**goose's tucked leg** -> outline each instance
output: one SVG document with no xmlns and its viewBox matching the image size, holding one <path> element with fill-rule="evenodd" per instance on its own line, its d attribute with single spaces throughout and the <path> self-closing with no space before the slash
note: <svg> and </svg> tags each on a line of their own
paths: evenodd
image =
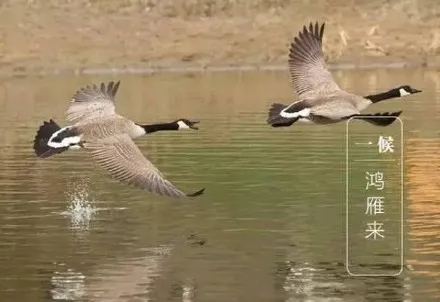
<svg viewBox="0 0 440 302">
<path fill-rule="evenodd" d="M 292 119 L 285 119 L 282 121 L 277 122 L 273 122 L 271 125 L 273 127 L 286 127 L 290 126 L 295 123 L 295 122 L 299 120 L 299 118 L 294 118 Z"/>
<path fill-rule="evenodd" d="M 390 113 L 386 112 L 385 113 L 367 114 L 357 114 L 346 117 L 343 119 L 348 119 L 352 117 L 363 120 L 364 121 L 377 126 L 382 126 L 382 127 L 386 126 L 391 125 L 402 112 L 403 111 L 397 111 L 399 112 L 394 112 Z M 381 118 L 376 118 L 376 117 L 380 117 Z"/>
</svg>

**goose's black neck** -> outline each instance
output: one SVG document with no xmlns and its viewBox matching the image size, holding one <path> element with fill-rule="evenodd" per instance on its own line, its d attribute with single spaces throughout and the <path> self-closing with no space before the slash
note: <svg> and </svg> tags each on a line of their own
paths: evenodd
<svg viewBox="0 0 440 302">
<path fill-rule="evenodd" d="M 146 134 L 148 134 L 159 131 L 163 131 L 178 130 L 178 124 L 174 122 L 170 122 L 172 123 L 162 123 L 147 125 L 138 125 L 140 126 L 145 130 Z"/>
<path fill-rule="evenodd" d="M 386 92 L 370 95 L 363 97 L 370 100 L 371 100 L 372 103 L 376 103 L 381 101 L 393 98 L 400 97 L 400 94 L 398 89 L 393 89 Z"/>
</svg>

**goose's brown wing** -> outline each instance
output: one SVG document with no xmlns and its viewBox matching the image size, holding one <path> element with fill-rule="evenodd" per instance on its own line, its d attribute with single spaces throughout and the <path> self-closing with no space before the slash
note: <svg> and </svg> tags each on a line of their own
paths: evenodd
<svg viewBox="0 0 440 302">
<path fill-rule="evenodd" d="M 119 135 L 101 140 L 95 143 L 89 143 L 85 146 L 91 153 L 92 157 L 104 168 L 109 172 L 112 177 L 124 183 L 130 184 L 153 193 L 178 198 L 190 196 L 191 197 L 199 195 L 203 193 L 204 189 L 192 194 L 186 194 L 175 187 L 170 181 L 166 180 L 164 176 L 150 161 L 145 158 L 139 149 L 128 135 Z"/>
<path fill-rule="evenodd" d="M 340 90 L 326 66 L 322 49 L 322 41 L 324 30 L 324 22 L 320 27 L 317 22 L 314 26 L 311 22 L 309 28 L 303 27 L 303 31 L 298 34 L 293 40 L 290 46 L 289 55 L 289 70 L 292 84 L 300 99 L 306 98 L 308 94 L 312 96 L 330 94 Z"/>
<path fill-rule="evenodd" d="M 109 82 L 107 86 L 102 82 L 99 87 L 97 85 L 87 86 L 78 90 L 72 98 L 71 103 L 67 110 L 66 115 L 67 120 L 73 122 L 80 122 L 110 115 L 115 114 L 115 110 L 114 101 L 120 82 Z"/>
</svg>

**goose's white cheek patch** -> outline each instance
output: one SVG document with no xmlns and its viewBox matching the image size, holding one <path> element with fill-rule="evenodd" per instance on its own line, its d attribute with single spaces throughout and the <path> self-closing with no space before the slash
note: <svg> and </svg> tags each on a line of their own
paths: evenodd
<svg viewBox="0 0 440 302">
<path fill-rule="evenodd" d="M 190 128 L 187 124 L 182 121 L 178 121 L 178 129 L 190 129 Z"/>
<path fill-rule="evenodd" d="M 310 115 L 311 111 L 311 109 L 310 108 L 306 108 L 297 112 L 293 112 L 291 113 L 285 112 L 285 111 L 287 108 L 282 111 L 281 110 L 280 116 L 286 118 L 294 118 L 303 117 L 307 117 Z"/>
<path fill-rule="evenodd" d="M 411 94 L 412 93 L 408 93 L 405 89 L 401 88 L 400 87 L 399 92 L 401 97 L 406 96 Z"/>
</svg>

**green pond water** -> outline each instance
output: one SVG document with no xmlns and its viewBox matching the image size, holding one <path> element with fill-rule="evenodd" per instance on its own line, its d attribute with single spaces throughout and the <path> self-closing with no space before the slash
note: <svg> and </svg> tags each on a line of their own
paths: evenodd
<svg viewBox="0 0 440 302">
<path fill-rule="evenodd" d="M 434 71 L 409 70 L 341 70 L 332 72 L 341 87 L 364 96 L 406 84 L 421 89 L 422 93 L 373 105 L 366 111 L 370 113 L 403 110 L 400 123 L 384 128 L 357 121 L 350 122 L 349 153 L 347 157 L 346 123 L 321 126 L 296 124 L 288 128 L 271 128 L 265 123 L 267 109 L 273 101 L 289 103 L 295 99 L 287 72 L 245 72 L 160 74 L 148 76 L 63 76 L 2 78 L 0 85 L 0 160 L 0 301 L 238 301 L 438 301 L 440 297 L 440 161 L 439 151 L 440 73 Z M 117 112 L 138 122 L 151 123 L 187 118 L 200 121 L 200 131 L 160 132 L 135 140 L 141 151 L 180 189 L 190 192 L 206 187 L 205 195 L 191 200 L 175 200 L 150 194 L 114 181 L 82 151 L 71 151 L 43 160 L 37 159 L 32 150 L 32 141 L 41 122 L 52 118 L 62 125 L 66 125 L 64 113 L 74 92 L 82 86 L 108 80 L 122 80 L 116 99 Z M 376 141 L 371 145 L 356 144 L 375 140 L 380 135 L 394 137 L 394 153 L 378 157 Z M 366 190 L 365 171 L 379 172 L 384 174 L 385 186 L 382 191 Z M 384 213 L 374 216 L 366 214 L 366 200 L 369 196 L 384 197 Z M 373 240 L 365 238 L 367 224 L 375 220 L 383 224 L 384 238 Z M 346 169 L 347 159 L 349 163 L 349 183 Z"/>
</svg>

